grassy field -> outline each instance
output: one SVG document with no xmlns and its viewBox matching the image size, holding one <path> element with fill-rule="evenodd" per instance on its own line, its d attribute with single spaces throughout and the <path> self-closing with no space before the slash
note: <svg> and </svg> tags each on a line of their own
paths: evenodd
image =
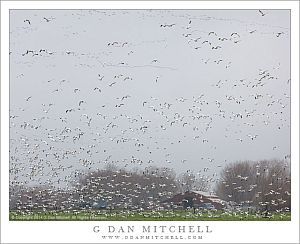
<svg viewBox="0 0 300 244">
<path fill-rule="evenodd" d="M 175 210 L 153 211 L 135 211 L 131 210 L 125 211 L 109 210 L 87 211 L 76 211 L 72 211 L 40 212 L 38 211 L 23 213 L 15 211 L 10 211 L 10 220 L 15 221 L 290 221 L 291 217 L 290 213 L 276 213 L 265 216 L 257 214 L 237 213 L 233 212 L 215 211 L 204 211 L 195 213 L 190 210 Z"/>
</svg>

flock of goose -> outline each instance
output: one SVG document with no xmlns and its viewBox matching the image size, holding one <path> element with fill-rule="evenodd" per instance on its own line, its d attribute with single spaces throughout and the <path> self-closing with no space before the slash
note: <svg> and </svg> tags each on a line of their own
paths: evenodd
<svg viewBox="0 0 300 244">
<path fill-rule="evenodd" d="M 279 50 L 289 44 L 289 28 L 278 26 L 270 18 L 276 18 L 277 11 L 253 10 L 231 17 L 224 11 L 222 16 L 217 12 L 204 11 L 138 10 L 31 10 L 15 10 L 11 12 L 10 47 L 10 185 L 57 185 L 70 187 L 77 175 L 103 168 L 110 163 L 129 170 L 147 167 L 151 165 L 173 168 L 178 172 L 194 171 L 208 176 L 209 181 L 214 182 L 218 179 L 218 171 L 229 162 L 237 160 L 258 160 L 266 158 L 283 158 L 289 154 L 290 102 L 289 54 Z"/>
</svg>

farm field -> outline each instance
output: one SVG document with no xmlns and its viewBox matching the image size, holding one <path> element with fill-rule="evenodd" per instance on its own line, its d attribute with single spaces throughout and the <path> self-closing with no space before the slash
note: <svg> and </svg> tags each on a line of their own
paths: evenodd
<svg viewBox="0 0 300 244">
<path fill-rule="evenodd" d="M 10 211 L 9 219 L 12 221 L 291 221 L 291 213 L 274 213 L 267 216 L 259 214 L 251 214 L 244 212 L 207 211 L 195 212 L 188 210 L 177 210 L 147 211 L 119 210 L 121 211 L 113 210 L 114 211 L 107 210 L 85 211 L 76 210 L 67 212 L 57 211 L 47 211 L 49 212 L 35 211 L 26 213 L 14 211 Z"/>
</svg>

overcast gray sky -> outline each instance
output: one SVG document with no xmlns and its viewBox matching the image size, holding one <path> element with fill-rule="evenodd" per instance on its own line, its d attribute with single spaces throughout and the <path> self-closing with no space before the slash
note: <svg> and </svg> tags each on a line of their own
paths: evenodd
<svg viewBox="0 0 300 244">
<path fill-rule="evenodd" d="M 136 167 L 144 168 L 150 165 L 172 168 L 179 173 L 191 170 L 212 175 L 228 163 L 241 160 L 283 159 L 290 152 L 290 12 L 285 10 L 186 10 L 10 10 L 10 158 L 11 179 L 36 183 L 54 182 L 61 178 L 67 180 L 72 178 L 77 170 L 91 170 L 104 167 L 107 162 L 114 162 L 121 167 L 130 169 Z"/>
</svg>

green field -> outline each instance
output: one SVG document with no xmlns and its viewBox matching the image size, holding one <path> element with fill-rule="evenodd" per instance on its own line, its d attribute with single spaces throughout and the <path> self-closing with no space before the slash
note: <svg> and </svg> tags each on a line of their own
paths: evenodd
<svg viewBox="0 0 300 244">
<path fill-rule="evenodd" d="M 47 211 L 49 212 L 36 211 L 25 213 L 24 212 L 10 211 L 10 220 L 15 221 L 291 221 L 291 213 L 274 213 L 267 216 L 256 214 L 251 214 L 240 212 L 209 211 L 194 212 L 191 210 L 175 210 L 153 211 L 119 210 L 77 211 L 74 210 L 70 211 Z"/>
</svg>

